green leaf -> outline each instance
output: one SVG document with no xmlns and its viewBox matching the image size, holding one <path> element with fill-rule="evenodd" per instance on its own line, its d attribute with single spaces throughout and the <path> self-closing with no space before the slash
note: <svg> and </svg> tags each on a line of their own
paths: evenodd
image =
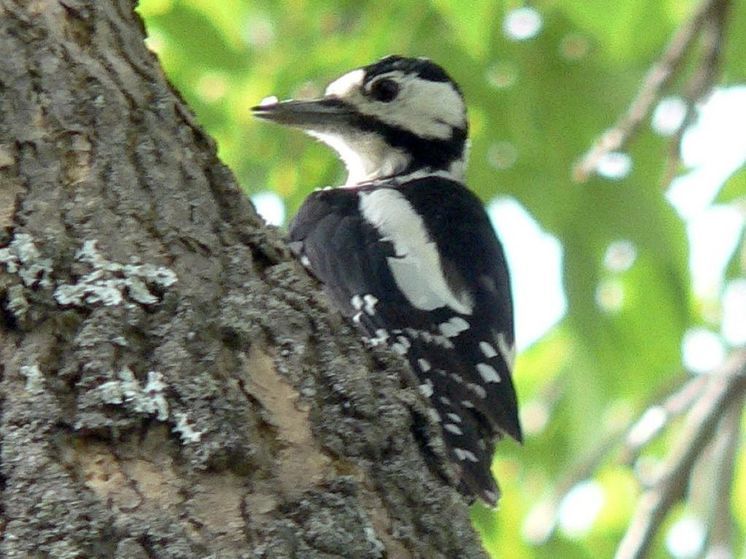
<svg viewBox="0 0 746 559">
<path fill-rule="evenodd" d="M 447 0 L 431 0 L 431 4 L 440 14 L 443 19 L 452 29 L 456 39 L 466 53 L 475 59 L 483 60 L 487 53 L 491 40 L 494 25 L 500 11 L 497 3 L 491 0 L 474 0 L 470 2 L 455 2 Z"/>
<path fill-rule="evenodd" d="M 724 204 L 736 202 L 745 203 L 746 201 L 746 167 L 743 167 L 729 178 L 719 192 L 715 201 L 717 203 Z"/>
</svg>

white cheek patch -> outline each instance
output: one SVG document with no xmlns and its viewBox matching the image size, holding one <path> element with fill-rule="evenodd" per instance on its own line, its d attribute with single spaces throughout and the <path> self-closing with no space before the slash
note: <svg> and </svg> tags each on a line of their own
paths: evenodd
<svg viewBox="0 0 746 559">
<path fill-rule="evenodd" d="M 408 130 L 421 137 L 436 139 L 450 139 L 453 128 L 466 128 L 466 113 L 463 98 L 451 83 L 430 81 L 413 76 L 407 76 L 398 71 L 381 76 L 393 78 L 401 84 L 401 92 L 395 101 L 390 103 L 371 102 L 355 103 L 360 112 L 373 116 L 388 124 Z"/>
<path fill-rule="evenodd" d="M 327 95 L 333 95 L 341 98 L 349 95 L 361 86 L 365 75 L 364 70 L 358 69 L 347 73 L 342 76 L 327 86 L 325 93 Z"/>
<path fill-rule="evenodd" d="M 393 189 L 379 189 L 371 192 L 360 192 L 360 208 L 365 219 L 375 227 L 385 240 L 393 244 L 396 256 L 387 259 L 390 270 L 398 287 L 412 305 L 418 309 L 428 311 L 447 306 L 457 312 L 467 315 L 471 314 L 473 303 L 468 293 L 455 293 L 444 276 L 436 245 L 429 237 L 422 219 L 400 192 Z"/>
</svg>

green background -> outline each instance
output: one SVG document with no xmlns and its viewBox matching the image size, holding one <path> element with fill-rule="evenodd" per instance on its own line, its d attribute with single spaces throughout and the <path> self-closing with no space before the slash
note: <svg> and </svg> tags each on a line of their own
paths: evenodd
<svg viewBox="0 0 746 559">
<path fill-rule="evenodd" d="M 664 198 L 669 140 L 653 133 L 647 120 L 627 150 L 634 166 L 623 180 L 594 178 L 583 184 L 572 181 L 572 166 L 601 132 L 611 126 L 633 99 L 647 71 L 695 5 L 681 0 L 545 0 L 531 3 L 543 19 L 540 33 L 526 41 L 509 40 L 503 28 L 506 13 L 523 5 L 513 2 L 437 0 L 414 2 L 295 0 L 283 2 L 232 0 L 142 0 L 139 10 L 148 24 L 150 47 L 157 52 L 170 79 L 195 111 L 201 124 L 217 140 L 220 154 L 249 194 L 270 190 L 282 196 L 291 216 L 312 188 L 342 181 L 343 170 L 330 151 L 300 134 L 253 121 L 248 109 L 270 93 L 283 98 L 315 95 L 340 74 L 391 53 L 430 57 L 445 67 L 466 93 L 472 129 L 472 150 L 467 182 L 485 202 L 504 195 L 519 201 L 540 225 L 561 241 L 564 256 L 563 279 L 569 311 L 555 328 L 519 356 L 516 377 L 528 433 L 526 445 L 500 444 L 494 467 L 504 493 L 497 513 L 477 505 L 472 514 L 491 554 L 509 558 L 610 557 L 623 534 L 640 491 L 635 472 L 611 450 L 590 473 L 574 475 L 587 459 L 645 409 L 646 405 L 684 376 L 681 360 L 682 336 L 689 327 L 702 326 L 719 331 L 720 299 L 701 301 L 692 295 L 685 225 Z M 603 504 L 591 528 L 580 535 L 555 527 L 557 502 L 570 486 L 590 475 L 603 491 Z M 724 60 L 723 84 L 744 83 L 746 68 L 746 8 L 735 2 Z M 732 505 L 737 535 L 736 548 L 743 550 L 746 527 L 746 459 L 739 453 Z M 621 240 L 630 241 L 637 251 L 634 263 L 625 271 L 610 271 L 603 260 L 610 243 Z M 623 305 L 612 311 L 599 307 L 596 295 L 600 283 L 611 280 L 624 291 Z M 746 195 L 744 172 L 731 178 L 716 203 L 741 205 Z M 678 434 L 676 424 L 643 453 L 653 461 L 665 455 Z M 745 275 L 741 244 L 727 269 L 728 279 Z M 666 527 L 683 514 L 697 514 L 693 503 L 677 506 Z M 652 557 L 670 557 L 662 542 L 664 529 Z M 677 93 L 683 79 L 677 79 L 668 92 Z"/>
</svg>

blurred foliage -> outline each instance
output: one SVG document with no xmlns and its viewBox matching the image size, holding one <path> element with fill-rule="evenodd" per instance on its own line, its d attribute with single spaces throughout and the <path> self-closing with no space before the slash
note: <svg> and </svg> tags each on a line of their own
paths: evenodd
<svg viewBox="0 0 746 559">
<path fill-rule="evenodd" d="M 663 196 L 668 142 L 645 125 L 629 147 L 632 171 L 619 180 L 595 178 L 582 185 L 571 181 L 571 167 L 597 136 L 625 110 L 675 29 L 690 15 L 694 4 L 677 0 L 563 0 L 538 0 L 530 4 L 542 18 L 539 33 L 527 40 L 511 40 L 505 30 L 506 16 L 521 6 L 518 2 L 432 0 L 428 2 L 292 0 L 286 2 L 237 0 L 142 0 L 139 10 L 146 20 L 151 48 L 157 52 L 171 80 L 193 108 L 207 131 L 218 140 L 220 154 L 250 194 L 270 190 L 284 198 L 291 216 L 312 188 L 342 181 L 343 171 L 330 151 L 298 133 L 253 121 L 248 109 L 270 93 L 283 98 L 317 95 L 329 81 L 347 71 L 390 53 L 428 56 L 447 68 L 466 93 L 472 126 L 472 151 L 468 183 L 486 202 L 499 195 L 513 197 L 562 244 L 568 313 L 551 332 L 521 355 L 516 376 L 529 436 L 523 448 L 504 442 L 494 466 L 505 493 L 497 513 L 476 505 L 473 515 L 491 554 L 511 558 L 610 557 L 628 523 L 640 487 L 632 471 L 609 458 L 593 474 L 603 494 L 593 525 L 576 530 L 541 516 L 542 508 L 580 460 L 640 413 L 646 405 L 682 375 L 681 342 L 687 328 L 703 324 L 717 331 L 717 301 L 697 301 L 692 295 L 685 225 Z M 746 7 L 736 2 L 726 48 L 723 84 L 746 81 L 746 33 Z M 734 515 L 739 528 L 735 549 L 743 549 L 746 524 L 744 456 L 741 451 L 735 485 Z M 632 244 L 637 255 L 628 270 L 612 271 L 603 262 L 609 246 L 620 239 Z M 746 172 L 729 179 L 716 203 L 742 205 L 746 195 Z M 623 304 L 609 310 L 598 303 L 599 286 L 608 280 L 624 292 Z M 743 277 L 746 258 L 742 240 L 725 272 L 729 278 Z M 670 557 L 660 540 L 652 557 Z"/>
</svg>

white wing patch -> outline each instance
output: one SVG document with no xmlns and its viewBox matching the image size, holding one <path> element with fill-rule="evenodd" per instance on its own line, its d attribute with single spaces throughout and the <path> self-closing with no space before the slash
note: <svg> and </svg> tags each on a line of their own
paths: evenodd
<svg viewBox="0 0 746 559">
<path fill-rule="evenodd" d="M 478 462 L 478 460 L 474 453 L 466 449 L 454 447 L 453 451 L 457 458 L 462 461 L 466 461 L 467 460 L 473 462 Z"/>
<path fill-rule="evenodd" d="M 434 391 L 434 385 L 430 379 L 426 379 L 426 381 L 418 386 L 419 390 L 424 397 L 429 398 L 433 395 Z"/>
<path fill-rule="evenodd" d="M 389 257 L 387 261 L 397 286 L 415 308 L 427 311 L 446 306 L 462 314 L 471 315 L 473 303 L 468 293 L 456 293 L 452 289 L 444 275 L 436 245 L 430 238 L 425 228 L 424 222 L 401 193 L 393 189 L 382 188 L 373 191 L 360 193 L 360 208 L 365 219 L 375 227 L 385 240 L 393 244 L 396 257 Z"/>
<path fill-rule="evenodd" d="M 478 371 L 485 383 L 498 383 L 501 381 L 500 377 L 495 368 L 485 363 L 477 363 L 476 367 Z"/>
<path fill-rule="evenodd" d="M 469 329 L 469 323 L 460 317 L 453 317 L 446 322 L 441 323 L 439 326 L 440 333 L 447 338 L 452 338 Z"/>
<path fill-rule="evenodd" d="M 371 316 L 375 314 L 375 306 L 379 301 L 376 297 L 371 294 L 366 294 L 363 298 L 364 306 L 364 310 L 367 314 Z"/>
<path fill-rule="evenodd" d="M 509 370 L 512 371 L 514 364 L 516 351 L 515 350 L 515 346 L 508 343 L 505 334 L 501 332 L 497 335 L 496 340 L 498 348 L 503 359 L 507 365 Z"/>
<path fill-rule="evenodd" d="M 480 341 L 479 346 L 482 352 L 487 358 L 491 358 L 497 356 L 497 352 L 492 345 L 485 341 Z"/>
<path fill-rule="evenodd" d="M 454 424 L 449 423 L 445 423 L 447 424 L 444 424 L 444 429 L 454 434 L 459 435 L 463 435 L 461 428 Z"/>
</svg>

